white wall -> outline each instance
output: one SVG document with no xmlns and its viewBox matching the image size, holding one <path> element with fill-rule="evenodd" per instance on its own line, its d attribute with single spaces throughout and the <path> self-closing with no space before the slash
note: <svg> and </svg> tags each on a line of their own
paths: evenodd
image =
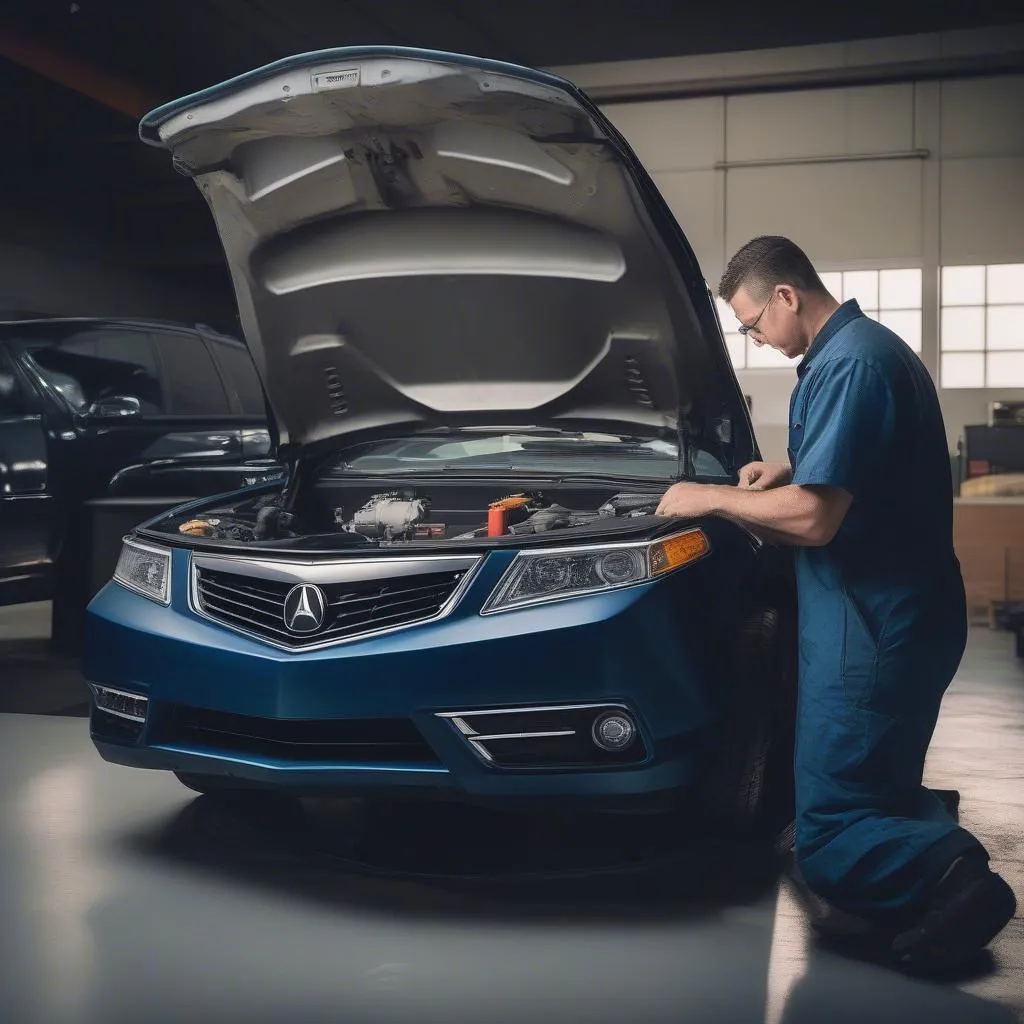
<svg viewBox="0 0 1024 1024">
<path fill-rule="evenodd" d="M 941 264 L 1024 262 L 1024 76 L 1008 76 L 656 101 L 642 100 L 605 104 L 604 110 L 637 151 L 680 220 L 713 289 L 729 256 L 750 238 L 767 232 L 787 235 L 804 247 L 820 271 L 914 266 L 923 268 L 922 358 L 938 382 L 938 279 Z M 791 370 L 739 370 L 742 386 L 753 397 L 753 415 L 762 449 L 768 458 L 785 459 L 788 398 L 796 377 Z M 954 448 L 965 424 L 985 421 L 991 399 L 1024 396 L 1024 390 L 940 390 L 950 448 Z M 588 87 L 602 80 L 639 81 L 639 70 L 609 67 L 559 70 Z M 911 40 L 876 47 L 883 59 L 897 61 L 924 44 Z M 779 51 L 777 67 L 793 65 L 794 51 Z M 757 55 L 761 68 L 772 69 L 772 50 Z M 694 74 L 713 77 L 714 69 L 706 60 Z M 983 37 L 971 37 L 976 52 Z"/>
</svg>

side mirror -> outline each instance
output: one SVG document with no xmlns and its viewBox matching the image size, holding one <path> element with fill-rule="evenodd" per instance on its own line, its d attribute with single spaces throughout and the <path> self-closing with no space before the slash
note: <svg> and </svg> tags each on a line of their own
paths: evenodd
<svg viewBox="0 0 1024 1024">
<path fill-rule="evenodd" d="M 136 417 L 141 415 L 141 405 L 139 399 L 134 396 L 119 395 L 103 398 L 92 404 L 88 410 L 88 418 L 93 419 L 118 419 L 128 417 Z"/>
</svg>

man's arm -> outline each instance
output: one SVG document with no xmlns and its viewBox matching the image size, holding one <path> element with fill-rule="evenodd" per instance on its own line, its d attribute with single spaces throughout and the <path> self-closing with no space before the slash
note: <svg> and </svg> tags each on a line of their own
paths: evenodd
<svg viewBox="0 0 1024 1024">
<path fill-rule="evenodd" d="M 840 487 L 787 485 L 764 491 L 747 490 L 728 486 L 682 483 L 673 486 L 664 496 L 658 510 L 660 515 L 693 517 L 714 514 L 733 520 L 764 539 L 800 546 L 816 547 L 828 544 L 836 534 L 852 502 L 850 493 Z"/>
<path fill-rule="evenodd" d="M 800 546 L 822 546 L 832 541 L 855 497 L 860 499 L 881 485 L 883 458 L 892 446 L 895 400 L 888 380 L 876 366 L 855 357 L 829 361 L 816 370 L 791 484 L 760 491 L 719 485 L 676 484 L 667 491 L 658 510 L 661 514 L 692 517 L 715 514 L 732 519 L 756 533 L 768 530 L 774 539 Z"/>
</svg>

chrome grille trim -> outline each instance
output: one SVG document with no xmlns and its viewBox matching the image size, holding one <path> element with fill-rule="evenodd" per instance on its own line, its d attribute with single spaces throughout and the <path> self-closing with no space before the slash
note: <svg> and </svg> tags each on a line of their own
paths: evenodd
<svg viewBox="0 0 1024 1024">
<path fill-rule="evenodd" d="M 615 700 L 607 701 L 544 705 L 516 706 L 440 712 L 434 712 L 435 717 L 448 722 L 456 733 L 482 761 L 496 768 L 521 771 L 548 770 L 551 765 L 539 760 L 537 764 L 516 766 L 512 769 L 500 762 L 503 756 L 500 748 L 490 749 L 489 744 L 500 744 L 505 741 L 526 740 L 557 741 L 581 735 L 574 727 L 540 726 L 535 722 L 531 723 L 528 716 L 537 715 L 548 716 L 562 712 L 583 712 L 617 710 L 626 712 L 635 719 L 637 714 L 623 702 Z M 527 716 L 524 721 L 508 720 L 508 729 L 479 731 L 473 719 L 492 719 L 499 716 Z M 592 770 L 634 766 L 641 761 L 601 765 L 599 755 L 590 762 L 572 770 Z M 637 737 L 642 746 L 647 746 L 637 723 Z"/>
<path fill-rule="evenodd" d="M 262 559 L 193 552 L 190 557 L 189 580 L 189 607 L 196 615 L 234 632 L 293 654 L 311 651 L 420 626 L 446 617 L 461 599 L 483 561 L 483 555 L 386 557 L 324 561 L 303 559 Z M 393 582 L 408 584 L 392 597 L 370 594 L 335 597 L 328 603 L 330 625 L 307 639 L 287 631 L 282 620 L 283 598 L 260 588 L 261 581 L 287 587 L 309 582 L 325 587 Z M 415 577 L 461 574 L 453 589 L 447 581 L 416 583 Z M 202 573 L 204 571 L 244 578 L 236 588 Z M 369 614 L 370 621 L 341 637 L 337 633 L 353 629 L 352 616 Z M 218 614 L 216 605 L 230 605 L 226 615 Z M 381 604 L 380 612 L 374 615 L 375 604 Z"/>
<path fill-rule="evenodd" d="M 265 602 L 275 609 L 279 603 L 276 598 L 271 596 L 258 593 L 254 591 L 249 595 L 253 600 Z M 213 581 L 204 581 L 204 586 L 214 591 L 225 591 L 224 600 L 230 599 L 228 595 L 235 592 L 224 586 Z"/>
</svg>

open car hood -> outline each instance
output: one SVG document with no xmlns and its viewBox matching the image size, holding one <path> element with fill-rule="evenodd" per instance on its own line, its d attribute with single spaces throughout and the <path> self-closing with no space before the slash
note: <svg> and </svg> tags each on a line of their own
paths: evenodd
<svg viewBox="0 0 1024 1024">
<path fill-rule="evenodd" d="M 172 153 L 176 168 L 195 179 L 213 212 L 232 276 L 245 336 L 264 384 L 285 458 L 376 436 L 472 425 L 611 430 L 686 440 L 734 469 L 757 453 L 747 409 L 727 355 L 709 290 L 687 241 L 647 174 L 620 135 L 586 97 L 567 81 L 543 73 L 475 58 L 399 48 L 331 49 L 289 58 L 162 107 L 142 120 L 141 138 Z"/>
</svg>

